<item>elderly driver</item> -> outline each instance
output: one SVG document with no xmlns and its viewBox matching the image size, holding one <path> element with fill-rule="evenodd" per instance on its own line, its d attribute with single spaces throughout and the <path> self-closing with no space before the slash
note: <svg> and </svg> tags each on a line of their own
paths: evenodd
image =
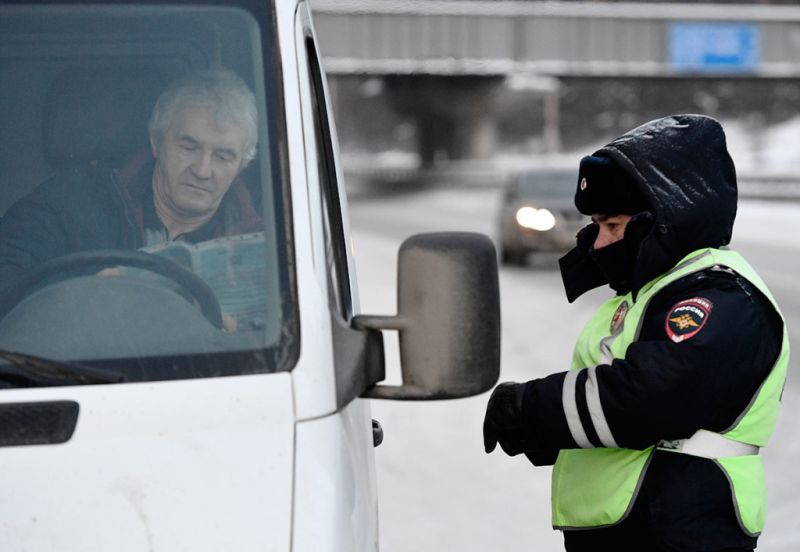
<svg viewBox="0 0 800 552">
<path fill-rule="evenodd" d="M 261 221 L 251 204 L 246 189 L 236 178 L 255 156 L 257 140 L 257 113 L 254 95 L 240 78 L 228 70 L 216 69 L 186 77 L 174 83 L 157 100 L 149 125 L 150 151 L 133 160 L 122 170 L 108 170 L 99 163 L 90 163 L 65 171 L 46 181 L 11 207 L 0 222 L 0 281 L 6 290 L 29 269 L 45 261 L 67 254 L 86 250 L 135 249 L 181 240 L 194 243 L 218 237 L 262 230 Z"/>
<path fill-rule="evenodd" d="M 155 163 L 151 178 L 153 205 L 158 220 L 145 229 L 147 244 L 184 238 L 190 241 L 218 235 L 233 233 L 241 218 L 231 216 L 242 214 L 219 209 L 237 176 L 255 156 L 257 136 L 255 99 L 245 84 L 231 73 L 219 71 L 183 80 L 163 93 L 156 104 L 150 124 L 150 144 Z"/>
</svg>

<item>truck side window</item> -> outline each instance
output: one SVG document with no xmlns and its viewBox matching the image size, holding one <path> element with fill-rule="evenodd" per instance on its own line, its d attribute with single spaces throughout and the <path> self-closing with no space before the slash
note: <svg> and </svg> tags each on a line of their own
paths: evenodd
<svg viewBox="0 0 800 552">
<path fill-rule="evenodd" d="M 318 156 L 318 170 L 320 181 L 324 223 L 326 258 L 328 264 L 330 304 L 346 321 L 352 317 L 352 304 L 349 283 L 349 275 L 341 212 L 338 183 L 328 110 L 325 99 L 323 77 L 313 39 L 308 36 L 306 43 L 311 90 L 313 112 L 315 119 L 315 134 Z"/>
</svg>

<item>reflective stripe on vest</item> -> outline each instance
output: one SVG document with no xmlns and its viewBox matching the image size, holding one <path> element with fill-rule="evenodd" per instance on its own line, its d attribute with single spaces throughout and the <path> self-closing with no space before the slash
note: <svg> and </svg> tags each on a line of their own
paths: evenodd
<svg viewBox="0 0 800 552">
<path fill-rule="evenodd" d="M 609 448 L 619 448 L 614 439 L 602 408 L 596 376 L 596 367 L 581 369 L 588 372 L 585 388 L 587 405 L 594 428 L 603 446 Z M 564 409 L 572 437 L 581 448 L 589 448 L 593 447 L 586 434 L 579 416 L 576 395 L 576 387 L 579 371 L 572 370 L 567 373 L 563 386 L 562 395 Z"/>
<path fill-rule="evenodd" d="M 706 430 L 700 429 L 691 438 L 678 440 L 661 440 L 656 449 L 708 458 L 721 458 L 737 456 L 754 455 L 758 454 L 760 447 L 730 439 L 724 435 Z"/>
<path fill-rule="evenodd" d="M 562 400 L 570 432 L 580 449 L 561 450 L 553 471 L 552 486 L 553 525 L 557 528 L 568 529 L 614 525 L 626 517 L 632 507 L 655 447 L 643 451 L 618 448 L 610 426 L 603 413 L 596 373 L 596 365 L 610 363 L 613 358 L 624 358 L 628 346 L 638 339 L 644 314 L 651 299 L 667 285 L 690 274 L 716 266 L 733 271 L 748 281 L 769 299 L 778 314 L 779 310 L 765 284 L 741 256 L 729 250 L 704 249 L 688 255 L 669 272 L 642 288 L 635 304 L 630 294 L 614 298 L 605 303 L 583 330 L 576 344 L 572 367 L 564 381 Z M 784 324 L 782 349 L 769 375 L 761 385 L 748 406 L 731 426 L 720 434 L 701 430 L 689 439 L 659 442 L 658 448 L 712 459 L 726 475 L 735 498 L 734 505 L 740 525 L 747 534 L 756 535 L 762 530 L 765 514 L 764 468 L 757 449 L 766 444 L 774 428 L 789 357 L 788 335 Z M 586 370 L 585 392 L 591 428 L 584 427 L 578 412 L 576 392 L 578 376 Z M 629 310 L 619 326 L 612 324 L 614 315 L 621 307 Z M 604 448 L 595 448 L 588 437 L 592 428 Z"/>
</svg>

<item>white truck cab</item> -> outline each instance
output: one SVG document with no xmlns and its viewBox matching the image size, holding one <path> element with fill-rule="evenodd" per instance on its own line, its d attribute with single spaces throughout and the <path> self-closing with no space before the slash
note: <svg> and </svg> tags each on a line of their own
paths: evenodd
<svg viewBox="0 0 800 552">
<path fill-rule="evenodd" d="M 408 400 L 445 399 L 479 394 L 495 385 L 499 371 L 500 329 L 496 256 L 487 237 L 465 233 L 415 235 L 404 243 L 398 257 L 398 314 L 360 313 L 336 135 L 308 3 L 298 0 L 235 0 L 223 2 L 41 2 L 11 0 L 0 6 L 0 408 L 0 550 L 17 551 L 365 551 L 378 549 L 377 498 L 373 452 L 381 437 L 370 416 L 369 398 Z M 259 139 L 256 159 L 238 176 L 238 200 L 247 202 L 263 221 L 259 230 L 193 241 L 177 240 L 155 247 L 90 246 L 108 238 L 96 235 L 117 224 L 116 213 L 127 213 L 118 193 L 151 163 L 147 124 L 156 97 L 176 77 L 221 65 L 245 80 L 257 98 Z M 399 331 L 403 385 L 384 386 L 383 331 Z"/>
</svg>

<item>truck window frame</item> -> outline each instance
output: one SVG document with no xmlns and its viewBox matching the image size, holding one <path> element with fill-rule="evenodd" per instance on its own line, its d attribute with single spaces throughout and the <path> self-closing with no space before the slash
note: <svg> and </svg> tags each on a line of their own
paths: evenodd
<svg viewBox="0 0 800 552">
<path fill-rule="evenodd" d="M 341 210 L 341 205 L 335 155 L 332 146 L 332 135 L 322 71 L 313 37 L 306 35 L 304 39 L 309 75 L 314 131 L 317 149 L 322 208 L 326 258 L 328 265 L 328 282 L 331 307 L 346 321 L 351 320 L 353 312 L 347 252 Z"/>
<path fill-rule="evenodd" d="M 384 356 L 382 335 L 379 331 L 352 328 L 353 308 L 347 239 L 343 217 L 335 150 L 333 125 L 324 76 L 305 4 L 301 2 L 298 13 L 301 36 L 297 37 L 299 68 L 301 79 L 308 78 L 311 111 L 308 115 L 309 122 L 314 126 L 314 147 L 317 156 L 316 165 L 318 182 L 309 182 L 320 194 L 327 283 L 336 387 L 337 408 L 342 408 L 358 397 L 368 388 L 384 378 Z M 307 166 L 313 167 L 314 160 L 307 160 Z"/>
</svg>

